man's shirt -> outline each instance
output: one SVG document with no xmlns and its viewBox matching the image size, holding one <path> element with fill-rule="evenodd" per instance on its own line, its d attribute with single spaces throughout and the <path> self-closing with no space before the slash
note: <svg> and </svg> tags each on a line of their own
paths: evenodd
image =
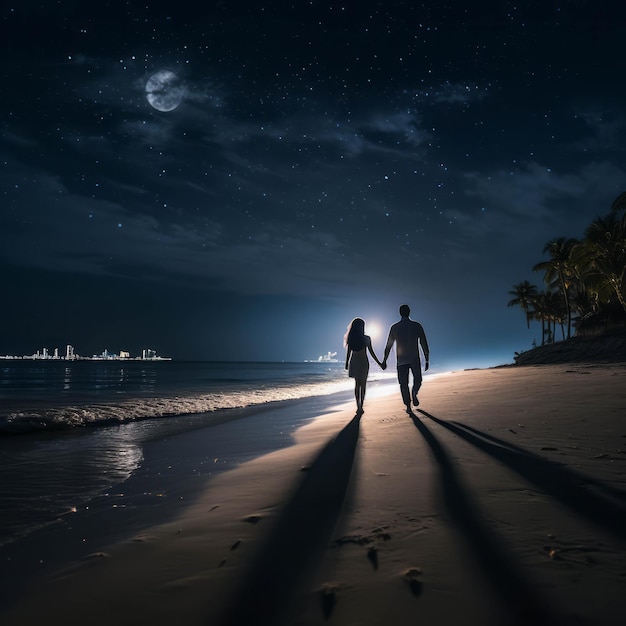
<svg viewBox="0 0 626 626">
<path fill-rule="evenodd" d="M 396 347 L 397 365 L 407 365 L 419 360 L 419 348 L 420 344 L 426 360 L 429 360 L 429 349 L 424 330 L 421 324 L 407 317 L 392 325 L 389 332 L 386 349 L 390 349 L 395 341 Z"/>
</svg>

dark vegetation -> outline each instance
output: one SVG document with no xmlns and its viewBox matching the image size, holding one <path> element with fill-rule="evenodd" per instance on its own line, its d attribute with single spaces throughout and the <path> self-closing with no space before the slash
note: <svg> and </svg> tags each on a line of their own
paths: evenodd
<svg viewBox="0 0 626 626">
<path fill-rule="evenodd" d="M 603 217 L 597 217 L 587 228 L 582 239 L 560 237 L 549 241 L 543 248 L 550 258 L 535 265 L 532 271 L 543 272 L 545 288 L 541 289 L 527 280 L 515 285 L 509 294 L 513 296 L 507 306 L 518 306 L 523 310 L 528 328 L 533 321 L 542 325 L 542 337 L 541 346 L 549 346 L 557 342 L 580 346 L 582 339 L 626 334 L 626 191 L 614 201 L 610 213 Z M 566 346 L 560 346 L 562 352 Z"/>
</svg>

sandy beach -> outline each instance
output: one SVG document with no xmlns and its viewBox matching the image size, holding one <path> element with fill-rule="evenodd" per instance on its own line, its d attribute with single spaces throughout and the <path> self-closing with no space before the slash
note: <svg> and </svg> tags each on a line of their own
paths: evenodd
<svg viewBox="0 0 626 626">
<path fill-rule="evenodd" d="M 193 505 L 174 521 L 142 530 L 130 540 L 108 546 L 37 582 L 0 615 L 4 626 L 29 624 L 210 625 L 371 625 L 409 623 L 496 626 L 525 624 L 622 625 L 626 596 L 626 363 L 533 365 L 456 372 L 427 378 L 415 413 L 407 415 L 395 385 L 385 394 L 367 396 L 364 416 L 355 418 L 353 403 L 341 404 L 295 431 L 294 445 L 249 461 L 212 479 Z M 171 454 L 185 454 L 173 436 Z M 209 428 L 195 436 L 209 436 Z"/>
</svg>

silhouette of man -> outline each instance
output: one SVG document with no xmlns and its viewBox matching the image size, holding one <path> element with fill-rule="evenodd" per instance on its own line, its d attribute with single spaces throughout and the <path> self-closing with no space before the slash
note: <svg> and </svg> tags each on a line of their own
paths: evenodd
<svg viewBox="0 0 626 626">
<path fill-rule="evenodd" d="M 425 333 L 421 324 L 410 319 L 410 307 L 404 303 L 399 309 L 401 320 L 391 326 L 381 366 L 386 369 L 388 356 L 395 342 L 396 347 L 397 371 L 402 398 L 408 413 L 411 413 L 411 398 L 414 406 L 419 406 L 418 393 L 422 383 L 422 375 L 420 355 L 420 346 L 423 353 L 425 362 L 424 371 L 429 370 L 429 348 Z M 409 394 L 409 371 L 413 377 L 413 386 Z"/>
</svg>

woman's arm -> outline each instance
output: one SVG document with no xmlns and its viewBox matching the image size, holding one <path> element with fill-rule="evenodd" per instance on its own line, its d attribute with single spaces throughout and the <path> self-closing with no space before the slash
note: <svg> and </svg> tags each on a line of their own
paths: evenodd
<svg viewBox="0 0 626 626">
<path fill-rule="evenodd" d="M 366 341 L 367 343 L 367 347 L 371 355 L 376 363 L 382 368 L 382 364 L 376 355 L 373 349 L 371 342 L 371 338 L 368 336 Z"/>
<path fill-rule="evenodd" d="M 349 359 L 351 352 L 351 350 L 348 346 L 346 352 L 345 368 L 346 370 L 348 369 Z"/>
</svg>

